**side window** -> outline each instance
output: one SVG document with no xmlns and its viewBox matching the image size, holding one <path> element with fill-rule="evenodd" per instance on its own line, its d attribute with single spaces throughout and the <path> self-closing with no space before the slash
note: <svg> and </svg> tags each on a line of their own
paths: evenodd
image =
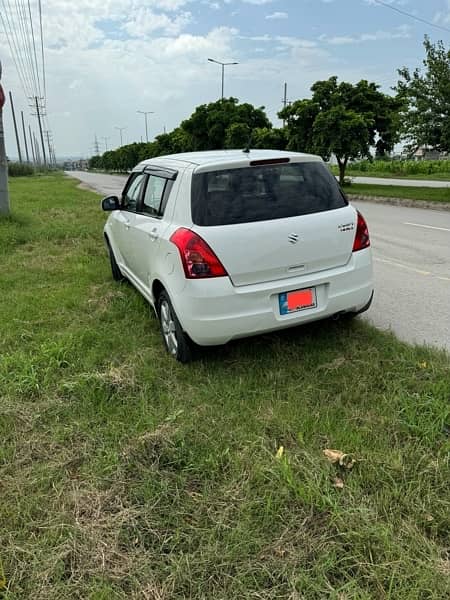
<svg viewBox="0 0 450 600">
<path fill-rule="evenodd" d="M 164 210 L 163 203 L 164 193 L 166 188 L 167 182 L 166 178 L 149 175 L 148 180 L 143 199 L 142 211 L 147 214 L 158 217 L 162 216 Z"/>
<path fill-rule="evenodd" d="M 144 178 L 143 173 L 138 173 L 132 180 L 123 196 L 122 201 L 122 209 L 130 211 L 135 212 L 141 189 Z"/>
</svg>

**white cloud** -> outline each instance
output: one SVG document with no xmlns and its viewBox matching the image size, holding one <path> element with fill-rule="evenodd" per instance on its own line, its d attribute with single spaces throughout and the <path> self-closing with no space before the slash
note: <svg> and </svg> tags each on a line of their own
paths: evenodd
<svg viewBox="0 0 450 600">
<path fill-rule="evenodd" d="M 411 37 L 411 27 L 407 25 L 402 25 L 391 31 L 378 30 L 378 31 L 371 33 L 364 33 L 353 36 L 349 35 L 339 36 L 331 36 L 321 35 L 318 39 L 322 42 L 332 45 L 343 45 L 358 44 L 366 42 L 373 42 L 397 39 L 403 39 Z"/>
<path fill-rule="evenodd" d="M 286 12 L 275 12 L 271 14 L 270 14 L 265 17 L 268 20 L 280 20 L 287 19 L 288 17 L 288 13 Z"/>
<path fill-rule="evenodd" d="M 145 8 L 140 8 L 121 28 L 130 35 L 136 37 L 143 37 L 147 36 L 155 31 L 161 30 L 168 35 L 178 35 L 192 20 L 192 15 L 188 12 L 183 12 L 171 17 L 164 13 L 156 13 L 149 9 Z"/>
<path fill-rule="evenodd" d="M 276 0 L 241 0 L 245 3 L 256 5 L 263 5 L 275 2 Z"/>
</svg>

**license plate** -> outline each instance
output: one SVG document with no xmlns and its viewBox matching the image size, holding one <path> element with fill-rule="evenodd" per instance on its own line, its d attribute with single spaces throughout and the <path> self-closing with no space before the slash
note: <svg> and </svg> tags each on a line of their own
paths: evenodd
<svg viewBox="0 0 450 600">
<path fill-rule="evenodd" d="M 306 289 L 292 291 L 279 294 L 279 300 L 280 314 L 284 315 L 303 310 L 317 307 L 316 292 L 315 288 L 308 288 Z"/>
</svg>

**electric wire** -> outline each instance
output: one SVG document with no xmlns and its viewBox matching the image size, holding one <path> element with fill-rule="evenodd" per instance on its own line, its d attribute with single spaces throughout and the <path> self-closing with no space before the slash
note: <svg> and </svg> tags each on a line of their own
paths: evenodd
<svg viewBox="0 0 450 600">
<path fill-rule="evenodd" d="M 378 4 L 394 11 L 398 13 L 413 19 L 427 25 L 446 32 L 450 34 L 450 29 L 446 27 L 429 21 L 399 8 L 395 6 L 382 1 L 383 0 L 373 0 L 374 3 Z"/>
<path fill-rule="evenodd" d="M 11 56 L 24 94 L 30 104 L 31 113 L 40 118 L 43 129 L 44 138 L 47 143 L 50 163 L 54 162 L 55 155 L 52 136 L 46 108 L 47 101 L 45 56 L 42 5 L 41 0 L 0 0 L 0 25 L 4 32 Z"/>
<path fill-rule="evenodd" d="M 8 43 L 15 65 L 24 88 L 25 94 L 28 98 L 30 92 L 29 85 L 26 74 L 26 69 L 22 59 L 22 56 L 19 50 L 12 24 L 12 16 L 13 18 L 11 7 L 9 0 L 1 0 L 2 2 L 3 10 L 1 14 Z"/>
</svg>

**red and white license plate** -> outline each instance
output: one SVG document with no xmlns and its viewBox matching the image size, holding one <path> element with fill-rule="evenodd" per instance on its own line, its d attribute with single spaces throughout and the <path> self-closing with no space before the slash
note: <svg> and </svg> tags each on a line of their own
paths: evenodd
<svg viewBox="0 0 450 600">
<path fill-rule="evenodd" d="M 307 288 L 300 290 L 296 290 L 279 294 L 279 300 L 280 314 L 282 315 L 317 307 L 316 292 L 316 288 Z"/>
</svg>

